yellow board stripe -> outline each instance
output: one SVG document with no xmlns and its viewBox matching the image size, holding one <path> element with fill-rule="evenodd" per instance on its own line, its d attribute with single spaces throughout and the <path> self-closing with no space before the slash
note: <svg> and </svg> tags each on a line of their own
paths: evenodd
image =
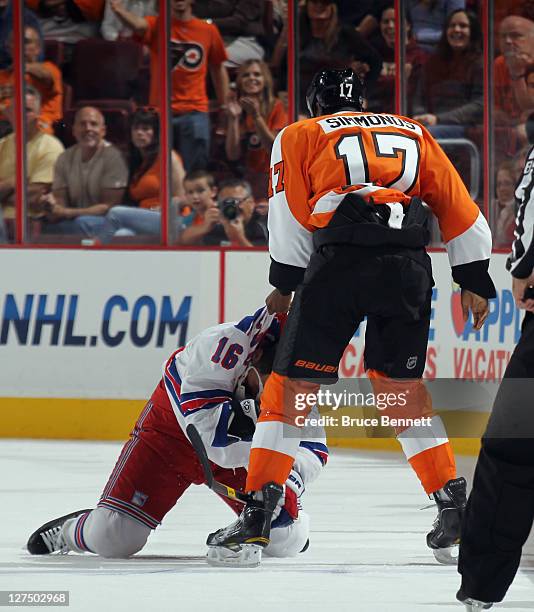
<svg viewBox="0 0 534 612">
<path fill-rule="evenodd" d="M 77 439 L 92 440 L 125 440 L 132 429 L 146 402 L 145 400 L 110 400 L 47 398 L 0 398 L 0 437 L 13 438 Z"/>
<path fill-rule="evenodd" d="M 144 407 L 146 400 L 68 399 L 62 398 L 19 398 L 5 397 L 0 399 L 0 438 L 34 438 L 57 439 L 102 440 L 125 440 Z M 449 433 L 454 451 L 458 454 L 477 455 L 480 448 L 480 439 L 488 418 L 488 413 L 451 411 L 440 414 Z M 360 430 L 351 432 L 352 436 L 340 437 L 340 428 L 326 428 L 329 447 L 394 451 L 400 452 L 400 446 L 389 430 L 382 428 L 371 431 Z M 457 437 L 466 431 L 474 437 Z M 234 495 L 235 491 L 229 488 L 230 495 Z"/>
<path fill-rule="evenodd" d="M 400 445 L 395 438 L 354 438 L 350 439 L 342 438 L 338 438 L 328 440 L 328 448 L 338 448 L 393 452 L 402 452 Z M 454 453 L 458 455 L 466 455 L 477 456 L 480 450 L 480 438 L 450 438 L 450 440 Z"/>
</svg>

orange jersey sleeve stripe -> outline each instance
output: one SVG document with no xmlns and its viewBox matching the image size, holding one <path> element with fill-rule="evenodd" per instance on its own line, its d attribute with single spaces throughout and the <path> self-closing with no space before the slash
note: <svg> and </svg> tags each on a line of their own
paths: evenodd
<svg viewBox="0 0 534 612">
<path fill-rule="evenodd" d="M 475 261 L 489 259 L 491 255 L 492 241 L 490 228 L 485 218 L 479 210 L 478 214 L 473 224 L 458 236 L 446 243 L 446 247 L 451 266 L 461 265 Z"/>
</svg>

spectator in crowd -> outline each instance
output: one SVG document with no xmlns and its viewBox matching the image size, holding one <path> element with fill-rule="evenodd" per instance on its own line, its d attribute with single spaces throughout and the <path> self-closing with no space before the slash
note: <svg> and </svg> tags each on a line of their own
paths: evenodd
<svg viewBox="0 0 534 612">
<path fill-rule="evenodd" d="M 499 248 L 509 248 L 514 240 L 516 206 L 515 195 L 515 190 L 517 182 L 517 177 L 514 162 L 506 160 L 500 164 L 497 172 L 496 181 L 496 198 L 493 203 L 493 210 L 496 216 L 495 225 L 493 233 L 494 238 L 493 242 L 493 246 Z"/>
<path fill-rule="evenodd" d="M 58 159 L 54 170 L 53 191 L 42 198 L 46 211 L 46 215 L 42 229 L 43 233 L 60 234 L 73 234 L 94 237 L 104 224 L 104 217 L 111 207 L 123 201 L 128 178 L 128 170 L 122 155 L 119 150 L 104 139 L 106 132 L 104 117 L 98 109 L 90 107 L 83 107 L 76 112 L 72 133 L 78 143 L 68 148 Z"/>
<path fill-rule="evenodd" d="M 39 62 L 41 51 L 41 40 L 38 30 L 27 25 L 24 29 L 24 64 L 26 81 L 39 91 L 41 100 L 40 129 L 52 135 L 54 122 L 62 118 L 63 92 L 63 84 L 61 71 L 55 64 L 49 61 Z M 8 68 L 0 70 L 0 104 L 7 105 L 12 96 L 14 84 L 14 78 L 13 65 Z M 8 48 L 11 54 L 13 53 L 13 38 L 12 33 L 8 40 Z"/>
<path fill-rule="evenodd" d="M 525 80 L 529 102 L 528 101 L 529 108 L 534 108 L 534 62 L 527 65 L 525 72 Z"/>
<path fill-rule="evenodd" d="M 203 239 L 203 245 L 225 245 L 251 247 L 256 246 L 263 246 L 268 244 L 267 220 L 265 216 L 260 216 L 256 210 L 251 186 L 246 180 L 233 178 L 223 181 L 219 186 L 217 201 L 220 213 L 219 222 Z"/>
<path fill-rule="evenodd" d="M 255 204 L 255 212 L 261 217 L 265 217 L 266 219 L 268 215 L 269 205 L 269 200 L 266 198 L 258 200 L 257 200 Z"/>
<path fill-rule="evenodd" d="M 184 181 L 184 205 L 192 210 L 189 216 L 183 219 L 183 230 L 179 238 L 179 243 L 183 245 L 203 245 L 203 239 L 220 221 L 220 214 L 216 200 L 217 190 L 213 176 L 207 170 L 196 170 L 186 174 Z"/>
<path fill-rule="evenodd" d="M 380 56 L 364 37 L 351 26 L 345 25 L 340 21 L 335 0 L 306 0 L 301 8 L 300 21 L 300 79 L 299 102 L 301 113 L 306 113 L 305 94 L 310 81 L 314 74 L 324 68 L 339 69 L 350 67 L 366 82 L 368 93 L 372 93 L 372 86 L 380 74 L 382 63 Z M 276 69 L 283 63 L 287 42 L 287 24 L 281 33 L 271 59 L 271 65 Z"/>
<path fill-rule="evenodd" d="M 380 31 L 378 35 L 371 38 L 370 41 L 382 58 L 382 70 L 372 92 L 372 96 L 368 98 L 368 109 L 374 112 L 394 112 L 395 94 L 395 76 L 396 72 L 395 55 L 395 10 L 392 3 L 385 5 L 379 16 Z M 405 74 L 407 81 L 407 92 L 408 114 L 412 114 L 416 95 L 417 86 L 420 81 L 422 68 L 428 56 L 417 44 L 411 35 L 411 24 L 407 16 L 406 21 L 405 60 Z"/>
<path fill-rule="evenodd" d="M 385 6 L 389 5 L 392 0 L 366 0 L 355 2 L 352 0 L 336 0 L 338 9 L 338 14 L 341 21 L 346 24 L 352 24 L 364 37 L 369 38 L 375 33 L 379 26 L 380 18 Z"/>
<path fill-rule="evenodd" d="M 251 59 L 260 60 L 264 58 L 265 52 L 260 42 L 264 32 L 263 23 L 263 3 L 256 0 L 207 0 L 195 3 L 195 13 L 198 18 L 211 20 L 219 29 L 224 40 L 228 57 L 226 65 L 230 67 L 237 67 L 247 60 Z"/>
<path fill-rule="evenodd" d="M 34 88 L 27 85 L 25 95 L 26 139 L 26 187 L 28 214 L 29 218 L 39 218 L 43 215 L 42 197 L 50 189 L 53 179 L 54 165 L 64 150 L 63 146 L 57 138 L 42 131 L 39 124 L 40 108 L 40 93 Z M 4 219 L 12 222 L 15 217 L 16 155 L 15 134 L 11 134 L 0 140 L 0 200 Z M 14 105 L 10 104 L 7 109 L 7 117 L 13 122 Z"/>
<path fill-rule="evenodd" d="M 262 21 L 263 34 L 261 38 L 262 47 L 265 52 L 264 61 L 270 60 L 271 54 L 277 39 L 282 29 L 285 16 L 287 12 L 287 0 L 264 0 L 264 5 Z"/>
<path fill-rule="evenodd" d="M 159 236 L 161 223 L 160 168 L 161 155 L 159 137 L 159 116 L 156 110 L 149 109 L 138 109 L 131 118 L 131 139 L 129 149 L 129 172 L 128 195 L 131 205 L 123 205 L 113 206 L 106 214 L 103 226 L 96 236 L 105 244 L 109 243 L 114 235 L 132 235 Z M 171 198 L 180 198 L 184 196 L 183 181 L 185 173 L 180 157 L 172 150 L 171 155 Z"/>
<path fill-rule="evenodd" d="M 449 15 L 441 38 L 435 51 L 428 60 L 423 71 L 422 103 L 426 106 L 427 112 L 413 117 L 427 126 L 435 138 L 451 138 L 464 136 L 466 127 L 481 124 L 483 117 L 483 70 L 482 37 L 480 24 L 475 14 L 458 9 Z"/>
<path fill-rule="evenodd" d="M 12 19 L 9 14 L 10 12 L 9 8 L 10 4 L 9 0 L 0 0 L 0 69 L 7 67 L 11 62 L 10 54 L 7 50 L 6 45 L 7 35 L 12 29 Z M 0 223 L 0 228 L 2 227 L 3 223 Z"/>
<path fill-rule="evenodd" d="M 120 38 L 121 39 L 129 38 L 133 36 L 133 30 L 129 27 L 117 16 L 112 7 L 110 0 L 106 0 L 106 4 L 104 14 L 104 18 L 101 25 L 101 33 L 103 38 L 110 41 L 114 41 Z M 143 17 L 151 15 L 155 15 L 158 13 L 156 0 L 123 0 L 123 5 L 126 10 L 133 14 Z"/>
<path fill-rule="evenodd" d="M 236 79 L 236 94 L 229 99 L 227 106 L 228 123 L 226 132 L 225 149 L 228 160 L 235 162 L 239 160 L 244 164 L 246 178 L 252 185 L 255 198 L 266 197 L 272 143 L 278 132 L 287 124 L 288 118 L 282 103 L 274 96 L 271 72 L 264 62 L 249 59 L 239 68 Z"/>
<path fill-rule="evenodd" d="M 227 57 L 223 41 L 216 26 L 196 18 L 192 11 L 193 0 L 173 0 L 171 6 L 172 10 L 170 51 L 172 64 L 171 87 L 171 104 L 173 115 L 174 147 L 179 151 L 187 171 L 207 167 L 210 147 L 210 128 L 209 109 L 206 84 L 206 77 L 209 70 L 220 106 L 225 106 L 228 95 L 228 75 L 224 63 Z M 117 16 L 137 34 L 151 50 L 151 68 L 150 105 L 158 106 L 159 99 L 159 61 L 158 16 L 140 17 L 126 10 L 120 0 L 110 0 L 110 5 Z"/>
<path fill-rule="evenodd" d="M 278 90 L 284 89 L 287 81 L 287 56 L 288 34 L 288 0 L 273 0 L 273 35 L 270 41 L 271 45 L 269 57 L 269 65 Z"/>
<path fill-rule="evenodd" d="M 528 143 L 522 147 L 511 159 L 514 165 L 515 171 L 515 176 L 520 177 L 523 173 L 524 168 L 527 160 L 528 154 L 532 146 Z M 528 116 L 527 118 L 527 124 L 528 122 Z"/>
<path fill-rule="evenodd" d="M 7 40 L 13 29 L 13 20 L 11 0 L 0 0 L 0 70 L 10 66 L 12 62 L 12 58 L 7 46 Z M 42 35 L 38 18 L 32 10 L 24 8 L 24 24 L 35 29 L 39 32 L 40 41 L 42 41 Z M 41 51 L 38 61 L 43 61 L 43 55 Z"/>
<path fill-rule="evenodd" d="M 499 45 L 501 54 L 494 61 L 494 123 L 497 128 L 501 128 L 500 141 L 501 153 L 510 156 L 514 155 L 527 141 L 524 120 L 526 112 L 531 110 L 532 103 L 525 77 L 527 67 L 534 62 L 534 21 L 518 15 L 510 15 L 502 20 L 499 27 Z"/>
<path fill-rule="evenodd" d="M 432 52 L 441 38 L 446 22 L 447 18 L 452 12 L 460 9 L 465 10 L 465 0 L 408 0 L 408 14 L 412 23 L 414 37 L 419 46 L 428 52 Z"/>
<path fill-rule="evenodd" d="M 102 19 L 105 0 L 26 0 L 26 4 L 37 12 L 44 38 L 56 40 L 72 45 L 83 39 L 98 36 L 99 23 Z"/>
</svg>

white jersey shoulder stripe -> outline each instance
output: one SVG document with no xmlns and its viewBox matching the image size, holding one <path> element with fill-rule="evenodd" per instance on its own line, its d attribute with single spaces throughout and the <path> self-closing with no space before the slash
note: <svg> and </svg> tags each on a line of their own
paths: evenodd
<svg viewBox="0 0 534 612">
<path fill-rule="evenodd" d="M 269 234 L 269 251 L 271 256 L 276 262 L 303 268 L 307 267 L 313 250 L 313 242 L 312 233 L 300 224 L 292 213 L 287 200 L 287 195 L 285 189 L 277 193 L 275 188 L 269 202 L 268 228 Z M 289 126 L 278 133 L 272 146 L 270 171 L 272 174 L 274 165 L 282 161 L 282 140 Z M 270 179 L 275 182 L 275 176 Z"/>
<path fill-rule="evenodd" d="M 479 212 L 475 222 L 466 230 L 463 233 L 446 243 L 446 247 L 451 267 L 469 263 L 476 261 L 485 260 L 490 258 L 492 245 L 491 234 L 488 224 L 483 214 Z"/>
</svg>

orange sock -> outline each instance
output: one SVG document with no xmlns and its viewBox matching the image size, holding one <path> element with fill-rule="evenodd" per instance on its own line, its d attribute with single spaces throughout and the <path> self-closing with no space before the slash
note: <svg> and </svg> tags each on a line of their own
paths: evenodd
<svg viewBox="0 0 534 612">
<path fill-rule="evenodd" d="M 409 458 L 409 462 L 416 473 L 425 491 L 429 495 L 435 492 L 443 487 L 447 481 L 456 478 L 456 468 L 455 461 L 450 442 L 447 441 L 441 445 L 429 448 Z"/>
</svg>

